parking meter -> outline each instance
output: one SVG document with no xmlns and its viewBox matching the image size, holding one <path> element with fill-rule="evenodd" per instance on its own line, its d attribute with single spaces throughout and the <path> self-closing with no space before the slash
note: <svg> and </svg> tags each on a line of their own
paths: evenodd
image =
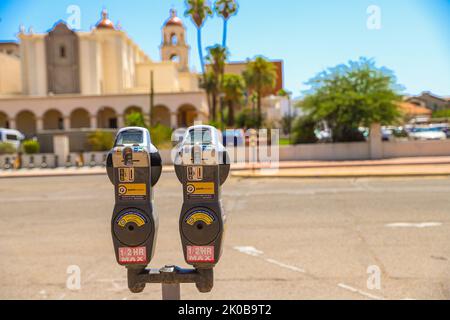
<svg viewBox="0 0 450 320">
<path fill-rule="evenodd" d="M 212 269 L 219 261 L 221 256 L 223 239 L 226 221 L 226 215 L 222 207 L 221 196 L 221 187 L 225 182 L 230 172 L 230 163 L 228 153 L 222 144 L 221 133 L 214 127 L 201 125 L 190 127 L 187 131 L 182 142 L 179 146 L 175 159 L 175 168 L 176 174 L 183 187 L 183 204 L 179 224 L 180 233 L 184 256 L 186 263 L 198 269 Z"/>
<path fill-rule="evenodd" d="M 159 180 L 162 169 L 161 158 L 157 149 L 152 144 L 148 129 L 133 127 L 129 127 L 120 130 L 117 135 L 114 146 L 107 157 L 107 170 L 108 176 L 114 186 L 115 194 L 115 204 L 111 224 L 111 229 L 116 259 L 119 264 L 128 268 L 143 269 L 147 266 L 153 257 L 158 228 L 158 217 L 153 207 L 153 188 Z"/>
</svg>

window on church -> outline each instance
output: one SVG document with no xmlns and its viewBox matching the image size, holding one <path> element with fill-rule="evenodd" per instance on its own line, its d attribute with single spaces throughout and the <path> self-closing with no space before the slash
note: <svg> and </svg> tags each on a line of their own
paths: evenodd
<svg viewBox="0 0 450 320">
<path fill-rule="evenodd" d="M 66 50 L 65 46 L 60 46 L 60 58 L 66 58 Z"/>
<path fill-rule="evenodd" d="M 176 34 L 172 34 L 170 40 L 171 44 L 173 45 L 177 45 L 178 41 L 177 35 Z"/>
<path fill-rule="evenodd" d="M 171 56 L 170 60 L 174 62 L 179 63 L 180 61 L 180 60 L 179 56 L 174 54 L 174 55 Z"/>
</svg>

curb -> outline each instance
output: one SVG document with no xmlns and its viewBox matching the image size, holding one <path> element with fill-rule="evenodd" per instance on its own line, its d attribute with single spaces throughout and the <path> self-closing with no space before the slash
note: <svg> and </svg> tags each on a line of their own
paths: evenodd
<svg viewBox="0 0 450 320">
<path fill-rule="evenodd" d="M 272 178 L 287 179 L 316 179 L 339 178 L 382 178 L 405 177 L 450 177 L 450 172 L 437 172 L 433 173 L 423 172 L 419 172 L 417 173 L 359 173 L 352 174 L 348 173 L 336 174 L 290 174 L 284 175 L 256 174 L 252 174 L 232 173 L 232 176 L 236 178 L 253 179 L 268 179 Z"/>
</svg>

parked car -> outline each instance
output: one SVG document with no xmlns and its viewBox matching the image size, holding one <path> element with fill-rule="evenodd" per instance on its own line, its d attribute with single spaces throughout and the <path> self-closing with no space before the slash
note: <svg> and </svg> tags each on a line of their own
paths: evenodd
<svg viewBox="0 0 450 320">
<path fill-rule="evenodd" d="M 441 128 L 437 127 L 414 127 L 409 134 L 410 138 L 411 138 L 415 140 L 445 140 L 447 139 L 447 135 L 443 132 Z"/>
<path fill-rule="evenodd" d="M 4 143 L 8 143 L 12 144 L 15 148 L 17 151 L 19 148 L 21 143 L 25 138 L 25 137 L 20 131 L 12 129 L 8 129 L 0 128 L 0 142 Z"/>
<path fill-rule="evenodd" d="M 222 135 L 223 137 L 223 145 L 226 147 L 237 147 L 244 146 L 245 144 L 245 133 L 243 129 L 229 129 L 224 131 Z"/>
<path fill-rule="evenodd" d="M 394 136 L 394 135 L 398 129 L 396 127 L 388 126 L 383 126 L 381 129 L 382 141 L 390 141 Z"/>
</svg>

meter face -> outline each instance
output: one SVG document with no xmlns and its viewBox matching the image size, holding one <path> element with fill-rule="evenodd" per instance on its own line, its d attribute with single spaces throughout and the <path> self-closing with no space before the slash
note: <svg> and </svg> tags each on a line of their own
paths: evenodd
<svg viewBox="0 0 450 320">
<path fill-rule="evenodd" d="M 188 135 L 187 143 L 192 144 L 201 143 L 199 144 L 207 145 L 212 144 L 212 137 L 211 130 L 204 128 L 202 129 L 194 129 L 189 132 L 189 137 Z"/>
<path fill-rule="evenodd" d="M 124 145 L 129 144 L 133 145 L 136 144 L 142 144 L 144 141 L 143 132 L 141 131 L 134 130 L 130 130 L 128 131 L 124 131 L 120 133 L 119 134 L 116 141 L 116 145 Z"/>
</svg>

